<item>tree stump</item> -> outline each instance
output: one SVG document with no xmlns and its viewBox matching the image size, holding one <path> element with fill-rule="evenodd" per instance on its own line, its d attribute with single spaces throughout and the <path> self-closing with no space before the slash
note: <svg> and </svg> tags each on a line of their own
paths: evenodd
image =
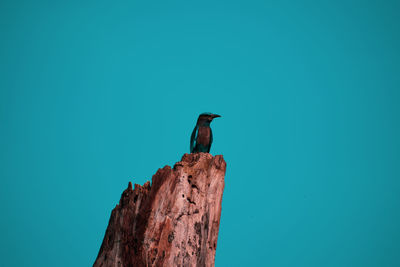
<svg viewBox="0 0 400 267">
<path fill-rule="evenodd" d="M 119 266 L 123 267 L 160 266 L 214 266 L 214 262 L 219 229 L 226 163 L 221 155 L 214 157 L 207 153 L 196 153 L 194 154 L 185 154 L 180 162 L 176 163 L 173 168 L 166 166 L 158 171 L 152 178 L 152 184 L 146 182 L 143 186 L 135 184 L 133 191 L 131 182 L 122 194 L 119 204 L 113 209 L 103 242 L 93 267 Z"/>
</svg>

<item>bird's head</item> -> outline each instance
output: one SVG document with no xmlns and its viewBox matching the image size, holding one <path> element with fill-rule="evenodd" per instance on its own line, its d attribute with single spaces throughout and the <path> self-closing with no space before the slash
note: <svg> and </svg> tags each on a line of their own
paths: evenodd
<svg viewBox="0 0 400 267">
<path fill-rule="evenodd" d="M 220 115 L 214 114 L 207 112 L 205 113 L 200 114 L 197 121 L 197 125 L 202 126 L 207 126 L 211 123 L 214 118 L 221 117 Z"/>
</svg>

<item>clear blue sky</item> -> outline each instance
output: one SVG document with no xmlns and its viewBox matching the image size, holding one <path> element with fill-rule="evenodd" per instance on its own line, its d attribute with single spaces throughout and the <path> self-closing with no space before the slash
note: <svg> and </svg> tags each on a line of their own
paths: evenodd
<svg viewBox="0 0 400 267">
<path fill-rule="evenodd" d="M 150 179 L 158 168 L 176 163 L 189 149 L 189 138 L 198 114 L 205 111 L 221 114 L 222 118 L 213 122 L 214 140 L 211 154 L 223 154 L 228 166 L 216 260 L 216 266 L 359 267 L 400 267 L 400 28 L 400 1 L 46 1 L 4 1 L 0 3 L 0 256 L 2 266 L 90 266 L 97 256 L 111 212 L 129 181 L 141 184 Z"/>
</svg>

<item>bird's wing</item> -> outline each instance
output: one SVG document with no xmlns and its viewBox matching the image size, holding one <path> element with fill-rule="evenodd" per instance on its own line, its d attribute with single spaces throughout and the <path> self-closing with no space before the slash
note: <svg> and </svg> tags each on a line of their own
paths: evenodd
<svg viewBox="0 0 400 267">
<path fill-rule="evenodd" d="M 191 135 L 190 144 L 190 153 L 192 153 L 194 148 L 195 147 L 198 134 L 198 126 L 196 125 Z"/>
</svg>

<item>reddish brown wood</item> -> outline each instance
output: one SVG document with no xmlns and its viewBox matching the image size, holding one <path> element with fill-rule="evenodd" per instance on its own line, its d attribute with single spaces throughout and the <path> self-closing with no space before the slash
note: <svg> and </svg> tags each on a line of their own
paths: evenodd
<svg viewBox="0 0 400 267">
<path fill-rule="evenodd" d="M 102 245 L 94 265 L 96 267 L 120 266 L 122 267 L 139 266 L 214 266 L 214 261 L 219 229 L 226 163 L 221 155 L 214 157 L 207 153 L 198 153 L 194 154 L 185 154 L 180 162 L 176 163 L 173 168 L 166 166 L 158 171 L 152 178 L 152 185 L 148 181 L 142 186 L 135 184 L 134 191 L 130 182 L 128 188 L 123 192 L 119 203 L 112 212 Z"/>
</svg>

